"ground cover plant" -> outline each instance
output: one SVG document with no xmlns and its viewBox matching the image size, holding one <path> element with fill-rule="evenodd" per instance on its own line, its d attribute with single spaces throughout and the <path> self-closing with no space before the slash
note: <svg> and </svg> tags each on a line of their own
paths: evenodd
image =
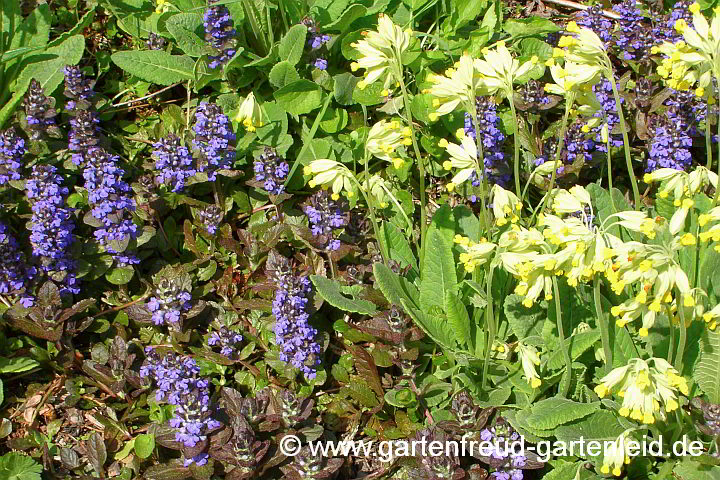
<svg viewBox="0 0 720 480">
<path fill-rule="evenodd" d="M 592 479 L 609 478 L 702 480 L 720 473 L 720 196 L 720 121 L 720 7 L 713 1 L 580 3 L 449 0 L 60 0 L 49 3 L 1 1 L 0 64 L 0 478 L 243 479 Z M 493 441 L 493 450 L 462 455 L 380 451 L 381 442 L 462 440 Z M 521 438 L 529 446 L 599 441 L 601 449 L 511 452 L 503 447 Z M 343 441 L 374 442 L 369 451 L 313 451 L 309 446 Z M 657 444 L 664 454 L 636 455 L 633 440 Z M 297 441 L 299 451 L 287 454 L 287 439 Z"/>
</svg>

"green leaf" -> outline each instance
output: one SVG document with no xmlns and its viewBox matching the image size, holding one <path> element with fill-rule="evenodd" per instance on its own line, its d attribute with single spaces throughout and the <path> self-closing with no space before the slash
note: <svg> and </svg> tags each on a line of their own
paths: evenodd
<svg viewBox="0 0 720 480">
<path fill-rule="evenodd" d="M 595 213 L 599 222 L 602 223 L 606 218 L 614 213 L 611 199 L 608 191 L 594 183 L 590 183 L 586 188 L 590 195 L 592 204 L 594 207 Z M 613 188 L 612 195 L 612 199 L 618 212 L 632 210 L 624 196 L 620 190 Z M 616 236 L 620 236 L 620 227 L 615 225 L 606 230 Z M 622 232 L 627 232 L 624 228 Z"/>
<path fill-rule="evenodd" d="M 445 303 L 445 292 L 454 291 L 457 285 L 457 280 L 454 256 L 451 249 L 451 245 L 447 240 L 445 235 L 438 229 L 430 229 L 427 236 L 425 250 L 424 263 L 421 270 L 420 299 L 420 305 L 424 312 L 428 312 L 432 306 L 443 308 Z"/>
<path fill-rule="evenodd" d="M 698 385 L 707 396 L 710 403 L 720 403 L 720 332 L 716 332 L 705 329 L 702 335 L 701 342 L 701 355 L 699 360 L 696 364 L 693 373 L 693 378 Z"/>
<path fill-rule="evenodd" d="M 269 80 L 272 85 L 278 89 L 283 87 L 300 79 L 300 77 L 294 66 L 284 60 L 274 65 L 269 74 Z"/>
<path fill-rule="evenodd" d="M 361 80 L 350 73 L 347 72 L 340 74 L 334 76 L 334 92 L 335 100 L 341 105 L 348 106 L 357 103 L 353 98 L 353 93 L 357 84 Z"/>
<path fill-rule="evenodd" d="M 113 54 L 110 59 L 124 71 L 141 79 L 152 83 L 167 86 L 194 78 L 194 67 L 195 63 L 190 57 L 183 55 L 172 55 L 164 51 L 153 50 L 145 51 L 120 51 Z"/>
<path fill-rule="evenodd" d="M 346 110 L 339 108 L 335 108 L 330 107 L 326 111 L 320 123 L 320 127 L 325 133 L 332 134 L 338 133 L 344 129 L 348 122 L 349 116 Z"/>
<path fill-rule="evenodd" d="M 317 275 L 311 275 L 310 277 L 319 295 L 326 301 L 333 306 L 343 311 L 368 315 L 374 314 L 377 310 L 374 303 L 355 297 L 364 291 L 362 286 L 343 286 L 333 280 Z M 344 295 L 350 295 L 350 298 Z"/>
<path fill-rule="evenodd" d="M 704 465 L 694 460 L 689 459 L 685 459 L 676 465 L 673 470 L 674 477 L 678 480 L 716 480 L 720 479 L 720 467 L 708 465 Z"/>
<path fill-rule="evenodd" d="M 565 339 L 565 348 L 569 350 L 571 359 L 575 360 L 594 345 L 600 338 L 600 334 L 599 330 L 590 330 L 592 331 L 580 332 L 575 334 Z M 552 369 L 556 369 L 564 367 L 563 347 L 554 350 L 547 362 L 547 368 Z"/>
<path fill-rule="evenodd" d="M 36 360 L 26 357 L 18 357 L 12 358 L 0 357 L 0 374 L 19 373 L 31 370 L 40 365 Z"/>
<path fill-rule="evenodd" d="M 19 25 L 14 35 L 7 51 L 11 51 L 17 49 L 25 47 L 29 48 L 38 47 L 45 47 L 48 43 L 50 32 L 51 15 L 49 6 L 46 4 L 39 4 L 31 12 Z M 14 62 L 9 62 L 6 68 L 13 64 Z"/>
<path fill-rule="evenodd" d="M 365 384 L 359 381 L 353 381 L 346 386 L 342 387 L 340 393 L 351 397 L 361 405 L 368 408 L 376 407 L 379 403 L 375 393 Z"/>
<path fill-rule="evenodd" d="M 470 319 L 466 307 L 457 294 L 452 291 L 445 291 L 445 310 L 449 325 L 455 333 L 457 339 L 461 346 L 464 345 L 470 347 L 472 343 Z"/>
<path fill-rule="evenodd" d="M 529 308 L 525 307 L 522 303 L 523 297 L 516 294 L 512 294 L 506 297 L 504 304 L 504 311 L 513 332 L 518 339 L 522 340 L 528 337 L 533 336 L 543 337 L 543 326 L 547 318 L 547 313 L 543 308 L 536 304 Z"/>
<path fill-rule="evenodd" d="M 289 84 L 274 92 L 274 96 L 277 101 L 278 105 L 285 109 L 288 113 L 295 115 L 301 115 L 306 114 L 318 108 L 322 105 L 323 92 L 320 86 L 313 82 L 304 79 Z"/>
<path fill-rule="evenodd" d="M 389 222 L 384 222 L 382 226 L 381 235 L 379 241 L 387 247 L 390 259 L 397 261 L 403 266 L 410 266 L 413 270 L 417 271 L 417 263 L 415 257 L 412 252 L 410 245 L 406 237 L 399 229 Z"/>
<path fill-rule="evenodd" d="M 612 412 L 605 410 L 599 410 L 584 418 L 565 425 L 558 426 L 555 431 L 556 438 L 560 441 L 569 444 L 573 441 L 577 441 L 583 439 L 586 443 L 590 441 L 597 441 L 601 443 L 605 441 L 614 441 L 625 430 L 624 426 L 620 424 L 616 416 Z"/>
<path fill-rule="evenodd" d="M 152 454 L 155 447 L 155 439 L 154 435 L 150 434 L 139 434 L 134 440 L 134 448 L 135 452 L 139 457 L 143 459 L 148 458 Z"/>
<path fill-rule="evenodd" d="M 287 33 L 280 42 L 278 50 L 279 57 L 282 61 L 286 61 L 291 65 L 295 65 L 300 61 L 305 47 L 307 31 L 307 27 L 301 23 L 290 28 Z"/>
<path fill-rule="evenodd" d="M 533 405 L 531 409 L 530 414 L 525 420 L 530 427 L 534 429 L 545 430 L 550 430 L 555 428 L 560 425 L 588 416 L 600 408 L 600 402 L 588 403 L 579 403 L 568 399 L 557 397 L 553 397 L 541 401 Z"/>
<path fill-rule="evenodd" d="M 0 457 L 0 478 L 4 480 L 41 480 L 41 474 L 43 471 L 43 467 L 29 456 L 15 452 L 9 452 Z"/>
<path fill-rule="evenodd" d="M 116 268 L 112 268 L 105 273 L 106 280 L 114 285 L 124 285 L 130 282 L 130 281 L 134 275 L 134 269 L 131 267 L 120 267 Z"/>
<path fill-rule="evenodd" d="M 61 70 L 67 65 L 75 65 L 81 60 L 85 45 L 84 36 L 76 35 L 69 38 L 59 45 L 49 48 L 40 54 L 30 56 L 22 61 L 26 64 L 14 85 L 14 94 L 12 98 L 0 111 L 0 128 L 4 125 L 21 101 L 32 79 L 36 79 L 44 89 L 46 94 L 50 95 L 63 80 L 64 76 Z"/>
<path fill-rule="evenodd" d="M 202 36 L 203 28 L 203 18 L 201 14 L 197 13 L 179 13 L 169 18 L 166 23 L 166 27 L 168 31 L 175 39 L 179 48 L 185 53 L 190 56 L 195 57 L 213 53 L 213 49 L 209 47 L 207 43 Z"/>
<path fill-rule="evenodd" d="M 375 280 L 375 284 L 391 304 L 402 305 L 403 299 L 412 309 L 417 309 L 419 300 L 419 292 L 417 288 L 407 280 L 391 271 L 388 267 L 381 263 L 375 263 L 373 266 L 373 272 Z"/>
<path fill-rule="evenodd" d="M 531 18 L 515 19 L 509 19 L 504 23 L 503 28 L 504 31 L 513 37 L 523 37 L 551 33 L 559 31 L 561 29 L 555 23 L 548 19 L 537 17 L 529 17 Z"/>
</svg>

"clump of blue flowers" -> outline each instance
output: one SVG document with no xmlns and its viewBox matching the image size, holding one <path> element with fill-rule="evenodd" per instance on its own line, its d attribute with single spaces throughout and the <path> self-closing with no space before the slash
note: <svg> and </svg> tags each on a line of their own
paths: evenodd
<svg viewBox="0 0 720 480">
<path fill-rule="evenodd" d="M 688 8 L 693 2 L 690 0 L 683 0 L 674 2 L 673 9 L 656 24 L 652 31 L 652 38 L 658 45 L 664 41 L 674 43 L 683 39 L 682 34 L 677 31 L 674 26 L 677 21 L 681 19 L 685 20 L 690 27 L 693 24 L 692 19 L 692 14 Z"/>
<path fill-rule="evenodd" d="M 527 457 L 514 449 L 512 445 L 521 440 L 519 434 L 508 424 L 503 421 L 490 428 L 483 429 L 480 434 L 480 438 L 487 445 L 491 445 L 495 449 L 489 455 L 493 461 L 493 463 L 500 464 L 505 461 L 507 462 L 504 467 L 495 468 L 488 478 L 495 480 L 523 480 L 524 476 L 523 469 L 527 465 L 528 461 Z"/>
<path fill-rule="evenodd" d="M 214 331 L 210 336 L 207 342 L 209 346 L 218 346 L 221 348 L 220 353 L 224 356 L 231 358 L 237 354 L 239 345 L 243 339 L 242 335 L 223 326 L 219 331 Z"/>
<path fill-rule="evenodd" d="M 327 59 L 319 52 L 325 44 L 327 44 L 331 39 L 330 35 L 319 33 L 316 24 L 313 19 L 309 17 L 304 17 L 302 22 L 308 29 L 307 45 L 310 49 L 311 53 L 311 64 L 316 68 L 320 70 L 326 70 L 328 65 Z"/>
<path fill-rule="evenodd" d="M 579 13 L 576 23 L 580 26 L 588 28 L 595 32 L 604 43 L 611 41 L 613 25 L 611 21 L 603 15 L 603 10 L 601 4 L 596 4 Z"/>
<path fill-rule="evenodd" d="M 194 160 L 188 148 L 183 145 L 180 138 L 171 134 L 166 137 L 153 144 L 153 155 L 157 172 L 155 179 L 158 184 L 167 184 L 173 192 L 179 192 L 184 189 L 186 180 L 194 176 L 197 172 L 194 166 Z"/>
<path fill-rule="evenodd" d="M 344 205 L 339 200 L 334 200 L 327 191 L 321 190 L 310 197 L 308 205 L 303 208 L 308 217 L 312 234 L 324 243 L 327 250 L 337 250 L 341 245 L 340 239 L 333 238 L 335 230 L 340 229 L 346 226 L 348 222 L 347 216 L 344 210 Z"/>
<path fill-rule="evenodd" d="M 93 89 L 95 82 L 85 77 L 79 66 L 66 66 L 63 70 L 65 78 L 65 89 L 64 94 L 69 100 L 66 104 L 66 109 L 70 111 L 74 110 L 78 107 L 85 109 L 89 106 L 89 99 L 93 97 L 95 93 Z"/>
<path fill-rule="evenodd" d="M 279 359 L 301 370 L 307 379 L 313 379 L 316 375 L 316 366 L 321 363 L 320 355 L 323 351 L 317 341 L 318 331 L 309 324 L 309 301 L 312 290 L 310 281 L 308 276 L 297 276 L 293 274 L 289 260 L 278 256 L 274 265 L 270 264 L 267 268 L 273 270 L 273 278 L 277 286 L 274 300 L 272 306 L 272 312 L 276 319 L 274 330 L 276 343 L 280 349 Z"/>
<path fill-rule="evenodd" d="M 269 147 L 265 147 L 263 154 L 256 158 L 254 164 L 255 180 L 263 183 L 263 187 L 268 193 L 278 195 L 284 192 L 284 182 L 289 172 L 289 166 L 287 162 L 278 155 L 275 150 Z"/>
<path fill-rule="evenodd" d="M 68 136 L 69 140 L 69 150 L 73 152 L 71 159 L 75 165 L 82 165 L 85 161 L 84 157 L 88 150 L 99 144 L 99 121 L 97 117 L 97 113 L 89 110 L 78 110 L 70 120 L 70 124 L 71 128 Z"/>
<path fill-rule="evenodd" d="M 651 141 L 646 171 L 651 172 L 660 168 L 672 168 L 680 170 L 685 170 L 689 168 L 692 162 L 692 156 L 690 150 L 693 142 L 688 130 L 679 119 L 673 119 L 669 117 L 660 117 L 654 131 L 654 135 Z"/>
<path fill-rule="evenodd" d="M 132 222 L 131 213 L 136 207 L 135 202 L 131 195 L 131 187 L 121 179 L 125 172 L 118 165 L 119 157 L 108 154 L 103 148 L 93 147 L 87 152 L 87 164 L 83 172 L 86 187 L 88 191 L 92 216 L 101 224 L 94 232 L 97 241 L 111 253 L 121 253 L 113 247 L 113 242 L 124 242 L 135 238 L 137 234 L 137 226 Z"/>
<path fill-rule="evenodd" d="M 624 60 L 640 60 L 645 57 L 654 43 L 651 28 L 647 20 L 644 16 L 642 12 L 637 6 L 636 0 L 624 0 L 624 1 L 612 7 L 612 10 L 620 15 L 618 22 L 619 26 L 616 37 L 615 45 L 622 53 Z"/>
<path fill-rule="evenodd" d="M 70 209 L 66 207 L 66 199 L 69 192 L 68 188 L 63 186 L 63 178 L 56 173 L 56 168 L 48 165 L 36 165 L 26 185 L 27 196 L 32 204 L 31 232 L 30 239 L 33 251 L 33 256 L 40 259 L 40 268 L 54 280 L 61 284 L 60 293 L 80 293 L 78 282 L 73 271 L 76 265 L 70 254 L 70 248 L 74 240 L 73 231 L 75 227 Z"/>
<path fill-rule="evenodd" d="M 25 256 L 16 240 L 11 234 L 9 229 L 4 223 L 0 222 L 0 293 L 7 295 L 15 295 L 19 296 L 19 301 L 23 306 L 28 307 L 32 306 L 33 302 L 33 298 L 25 293 L 27 288 L 37 272 L 36 268 L 28 265 Z"/>
<path fill-rule="evenodd" d="M 33 79 L 30 84 L 24 103 L 26 118 L 31 140 L 39 140 L 50 129 L 55 127 L 55 120 L 56 112 L 54 108 L 54 99 L 46 96 L 43 88 L 37 80 Z"/>
<path fill-rule="evenodd" d="M 222 109 L 217 105 L 213 103 L 202 102 L 198 107 L 195 113 L 195 122 L 193 129 L 195 136 L 192 142 L 193 147 L 201 153 L 203 158 L 198 167 L 197 171 L 206 173 L 210 181 L 214 181 L 218 170 L 231 168 L 235 159 L 235 152 L 230 144 L 236 139 L 229 118 L 222 113 Z"/>
<path fill-rule="evenodd" d="M 196 212 L 197 217 L 210 234 L 214 235 L 225 214 L 222 209 L 216 205 L 210 205 Z"/>
<path fill-rule="evenodd" d="M 497 114 L 497 105 L 491 97 L 476 97 L 476 108 L 477 122 L 482 143 L 482 151 L 484 158 L 485 173 L 490 182 L 505 185 L 510 181 L 510 175 L 503 172 L 505 166 L 503 147 L 505 136 L 499 128 L 500 119 Z M 464 133 L 476 140 L 475 122 L 469 114 L 465 112 L 464 121 Z M 471 180 L 473 186 L 479 186 L 481 179 L 473 172 Z"/>
<path fill-rule="evenodd" d="M 200 369 L 194 359 L 168 352 L 163 358 L 151 347 L 146 347 L 147 360 L 140 370 L 141 377 L 149 378 L 157 384 L 156 399 L 175 406 L 172 417 L 169 422 L 170 426 L 176 429 L 175 440 L 181 443 L 186 447 L 192 448 L 206 441 L 208 434 L 222 426 L 220 422 L 213 418 L 215 407 L 211 404 L 210 397 L 209 381 L 200 377 Z M 208 462 L 208 454 L 201 453 L 192 458 L 184 460 L 185 467 L 195 463 L 201 466 Z"/>
<path fill-rule="evenodd" d="M 595 94 L 597 99 L 602 106 L 602 111 L 595 112 L 594 117 L 603 118 L 608 127 L 610 133 L 619 123 L 619 117 L 612 89 L 612 84 L 608 79 L 604 78 L 598 83 L 593 85 L 592 89 Z M 607 148 L 603 140 L 600 132 L 600 128 L 597 128 L 594 147 L 597 151 L 606 152 Z M 610 134 L 609 139 L 611 146 L 619 147 L 623 145 L 622 136 Z M 624 104 L 624 100 L 621 96 L 620 103 Z"/>
<path fill-rule="evenodd" d="M 181 327 L 182 314 L 191 308 L 191 281 L 189 276 L 168 277 L 164 276 L 156 283 L 155 290 L 155 296 L 151 297 L 146 305 L 149 311 L 152 312 L 152 322 L 156 325 L 160 325 L 167 324 L 177 328 Z"/>
<path fill-rule="evenodd" d="M 232 18 L 228 9 L 223 5 L 215 5 L 218 0 L 209 0 L 209 5 L 204 14 L 204 19 L 205 39 L 218 53 L 218 55 L 210 55 L 209 69 L 215 69 L 221 67 L 225 64 L 235 55 L 236 51 L 235 40 L 236 31 L 233 27 L 232 22 Z"/>
<path fill-rule="evenodd" d="M 12 127 L 0 133 L 0 187 L 11 180 L 17 180 L 21 179 L 20 171 L 22 167 L 21 161 L 26 152 L 25 142 L 16 132 Z"/>
</svg>

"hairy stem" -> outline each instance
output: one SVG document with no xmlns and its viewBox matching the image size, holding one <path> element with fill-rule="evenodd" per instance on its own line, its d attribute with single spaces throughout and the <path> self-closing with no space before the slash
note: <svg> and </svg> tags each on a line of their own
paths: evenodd
<svg viewBox="0 0 720 480">
<path fill-rule="evenodd" d="M 514 143 L 514 171 L 516 194 L 522 201 L 521 192 L 519 165 L 519 149 L 520 145 L 519 134 L 519 124 L 515 106 L 512 91 L 507 97 L 510 105 L 511 113 L 514 123 L 514 128 L 515 128 L 513 137 Z"/>
<path fill-rule="evenodd" d="M 483 376 L 482 385 L 483 389 L 487 389 L 487 382 L 491 351 L 496 335 L 497 326 L 495 322 L 495 318 L 493 312 L 492 289 L 492 282 L 494 267 L 490 266 L 486 272 L 486 290 L 487 304 L 485 312 L 486 318 L 485 325 L 485 329 L 487 336 L 485 355 L 483 369 Z"/>
<path fill-rule="evenodd" d="M 618 114 L 620 127 L 622 132 L 625 158 L 628 172 L 630 179 L 633 192 L 633 196 L 636 210 L 641 207 L 640 195 L 632 163 L 629 140 L 626 125 L 619 94 L 613 73 L 610 71 L 607 77 L 611 84 Z"/>
<path fill-rule="evenodd" d="M 572 377 L 572 362 L 568 350 L 565 345 L 565 339 L 562 319 L 562 315 L 559 291 L 557 277 L 554 276 L 552 280 L 553 284 L 553 293 L 555 302 L 556 316 L 556 322 L 558 331 L 558 335 L 563 354 L 566 370 L 567 380 L 564 384 L 561 391 L 559 393 L 562 397 L 566 398 L 569 390 L 571 377 Z"/>
<path fill-rule="evenodd" d="M 399 82 L 403 96 L 405 111 L 411 132 L 412 143 L 418 166 L 419 175 L 420 203 L 420 264 L 423 265 L 426 244 L 425 240 L 427 228 L 426 208 L 427 204 L 425 188 L 425 167 L 416 138 L 411 109 L 411 104 L 404 80 L 399 74 Z M 400 70 L 402 73 L 402 67 L 400 63 Z"/>
<path fill-rule="evenodd" d="M 682 297 L 682 293 L 678 291 L 677 300 L 677 308 L 679 316 L 679 340 L 676 357 L 675 356 L 674 366 L 681 376 L 682 375 L 683 363 L 683 359 L 687 338 L 687 330 L 685 316 L 685 310 L 683 305 L 681 305 Z M 672 325 L 672 319 L 670 319 L 671 323 Z"/>
<path fill-rule="evenodd" d="M 605 359 L 605 364 L 612 368 L 612 350 L 610 345 L 609 326 L 609 318 L 607 321 L 602 311 L 602 307 L 600 289 L 600 283 L 598 275 L 596 274 L 593 280 L 593 291 L 596 315 L 598 324 L 600 328 L 603 348 Z"/>
</svg>

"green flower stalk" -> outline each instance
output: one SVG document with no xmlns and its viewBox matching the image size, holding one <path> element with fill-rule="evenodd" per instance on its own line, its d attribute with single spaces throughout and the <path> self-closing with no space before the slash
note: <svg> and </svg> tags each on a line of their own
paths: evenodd
<svg viewBox="0 0 720 480">
<path fill-rule="evenodd" d="M 640 194 L 632 163 L 628 134 L 619 94 L 613 72 L 613 68 L 604 43 L 592 29 L 579 27 L 575 22 L 570 22 L 565 29 L 573 35 L 561 37 L 558 45 L 568 49 L 558 51 L 558 56 L 562 56 L 569 64 L 573 65 L 577 74 L 576 83 L 590 85 L 596 83 L 602 74 L 611 84 L 618 114 L 620 128 L 622 132 L 625 157 L 628 173 L 632 186 L 635 209 L 641 208 Z"/>
</svg>

